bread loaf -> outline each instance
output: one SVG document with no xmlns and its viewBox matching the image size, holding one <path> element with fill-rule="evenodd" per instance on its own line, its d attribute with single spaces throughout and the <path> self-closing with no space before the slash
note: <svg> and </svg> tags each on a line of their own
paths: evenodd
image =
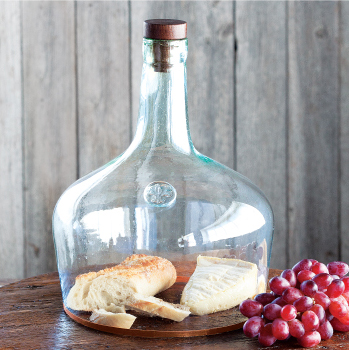
<svg viewBox="0 0 349 350">
<path fill-rule="evenodd" d="M 136 311 L 140 312 L 149 316 L 158 316 L 164 318 L 170 319 L 174 321 L 180 322 L 190 314 L 189 307 L 183 306 L 178 304 L 174 304 L 166 302 L 158 298 L 150 296 L 148 297 L 144 297 L 136 293 L 127 303 L 126 307 Z"/>
<path fill-rule="evenodd" d="M 108 309 L 111 304 L 118 305 L 124 305 L 128 299 L 136 293 L 146 296 L 152 296 L 172 286 L 176 280 L 176 271 L 171 262 L 166 259 L 154 256 L 140 255 L 132 255 L 116 266 L 96 272 L 92 272 L 80 275 L 76 277 L 75 284 L 71 289 L 65 301 L 65 305 L 73 310 L 91 311 L 99 309 Z"/>
<path fill-rule="evenodd" d="M 95 323 L 108 326 L 121 328 L 130 329 L 136 318 L 135 316 L 128 314 L 124 312 L 118 313 L 114 313 L 101 309 L 97 310 L 94 310 L 91 316 L 90 317 L 90 321 L 94 322 Z"/>
</svg>

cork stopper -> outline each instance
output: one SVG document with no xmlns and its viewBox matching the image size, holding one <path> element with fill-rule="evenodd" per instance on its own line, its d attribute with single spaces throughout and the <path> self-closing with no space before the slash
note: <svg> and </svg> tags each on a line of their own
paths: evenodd
<svg viewBox="0 0 349 350">
<path fill-rule="evenodd" d="M 152 19 L 144 21 L 143 34 L 144 38 L 150 39 L 163 40 L 179 40 L 187 38 L 187 24 L 185 21 L 172 19 Z"/>
</svg>

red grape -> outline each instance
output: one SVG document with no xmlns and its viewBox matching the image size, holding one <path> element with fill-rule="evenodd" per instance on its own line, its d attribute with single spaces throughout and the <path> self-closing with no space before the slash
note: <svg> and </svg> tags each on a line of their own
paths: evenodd
<svg viewBox="0 0 349 350">
<path fill-rule="evenodd" d="M 277 339 L 275 337 L 272 332 L 272 324 L 270 323 L 268 324 L 267 324 L 260 329 L 260 334 L 259 332 L 258 339 L 259 343 L 265 346 L 270 346 L 274 344 Z"/>
<path fill-rule="evenodd" d="M 296 338 L 298 338 L 304 335 L 305 331 L 303 323 L 300 320 L 296 319 L 295 319 L 288 322 L 289 327 L 289 331 L 292 336 Z"/>
<path fill-rule="evenodd" d="M 324 309 L 321 305 L 317 304 L 316 304 L 312 306 L 310 310 L 314 312 L 318 317 L 319 319 L 320 325 L 324 323 L 326 320 L 326 314 Z"/>
<path fill-rule="evenodd" d="M 328 269 L 330 274 L 339 275 L 337 276 L 342 277 L 344 276 L 349 272 L 349 268 L 348 264 L 345 263 L 340 261 L 333 261 L 335 262 L 330 262 L 327 266 Z"/>
<path fill-rule="evenodd" d="M 301 337 L 297 339 L 300 345 L 304 347 L 313 347 L 317 345 L 321 342 L 321 337 L 319 332 L 315 331 L 306 331 L 304 335 Z"/>
<path fill-rule="evenodd" d="M 243 327 L 243 331 L 246 336 L 252 338 L 258 335 L 260 331 L 261 327 L 263 327 L 265 323 L 263 319 L 262 318 L 258 316 L 255 316 L 246 321 Z"/>
<path fill-rule="evenodd" d="M 330 322 L 334 330 L 341 331 L 341 332 L 345 332 L 349 331 L 349 325 L 342 324 L 335 316 Z"/>
<path fill-rule="evenodd" d="M 288 321 L 290 321 L 296 318 L 297 314 L 297 308 L 292 305 L 291 305 L 288 304 L 281 308 L 280 314 L 283 320 Z"/>
<path fill-rule="evenodd" d="M 329 286 L 328 286 L 326 294 L 331 298 L 335 298 L 339 297 L 343 293 L 345 289 L 345 285 L 344 282 L 339 279 L 334 279 L 336 280 L 333 280 Z"/>
<path fill-rule="evenodd" d="M 301 283 L 300 288 L 303 293 L 307 296 L 312 297 L 318 292 L 318 288 L 317 284 L 313 281 L 312 280 L 308 280 Z"/>
<path fill-rule="evenodd" d="M 293 266 L 292 270 L 294 271 L 296 275 L 301 271 L 304 270 L 310 270 L 312 266 L 312 261 L 309 259 L 303 259 Z"/>
<path fill-rule="evenodd" d="M 277 298 L 276 297 L 274 294 L 270 293 L 261 293 L 257 295 L 256 295 L 254 299 L 256 301 L 260 303 L 264 306 L 270 303 Z"/>
<path fill-rule="evenodd" d="M 348 301 L 343 297 L 345 296 L 341 295 L 339 297 L 330 299 L 332 303 L 332 300 L 333 299 L 341 301 L 341 302 L 349 308 L 349 306 Z"/>
<path fill-rule="evenodd" d="M 290 269 L 286 269 L 281 273 L 281 277 L 282 277 L 289 281 L 291 287 L 295 287 L 297 282 L 297 278 L 295 273 L 294 271 Z"/>
<path fill-rule="evenodd" d="M 277 304 L 281 306 L 282 307 L 288 304 L 281 298 L 283 297 L 279 297 L 277 298 L 270 303 L 273 304 Z"/>
<path fill-rule="evenodd" d="M 329 306 L 331 304 L 331 300 L 330 299 L 325 293 L 321 292 L 317 292 L 314 296 L 314 299 L 315 303 L 320 305 L 326 310 Z"/>
<path fill-rule="evenodd" d="M 333 279 L 330 274 L 325 273 L 321 273 L 316 275 L 311 279 L 318 285 L 319 292 L 325 290 L 329 286 Z"/>
<path fill-rule="evenodd" d="M 289 287 L 290 287 L 290 285 L 289 281 L 282 277 L 278 276 L 274 277 L 269 281 L 270 290 L 271 289 L 275 294 L 280 295 L 281 295 L 284 290 Z"/>
<path fill-rule="evenodd" d="M 331 338 L 333 334 L 333 328 L 331 324 L 327 319 L 322 325 L 321 324 L 317 330 L 318 331 L 320 335 L 322 340 L 327 340 Z"/>
<path fill-rule="evenodd" d="M 315 273 L 316 274 L 324 273 L 328 273 L 329 272 L 326 265 L 322 263 L 318 262 L 319 263 L 314 264 L 311 269 L 311 271 Z"/>
<path fill-rule="evenodd" d="M 313 305 L 313 299 L 307 296 L 303 296 L 295 301 L 293 304 L 293 306 L 295 306 L 298 312 L 304 312 L 311 309 Z"/>
<path fill-rule="evenodd" d="M 342 295 L 343 299 L 344 297 L 347 302 L 349 301 L 349 292 L 344 292 Z"/>
<path fill-rule="evenodd" d="M 266 318 L 269 320 L 273 320 L 280 317 L 281 307 L 280 305 L 276 304 L 269 304 L 265 306 L 264 307 L 263 314 L 265 318 Z"/>
<path fill-rule="evenodd" d="M 328 309 L 326 311 L 325 309 L 326 319 L 329 321 L 331 321 L 334 317 L 330 312 Z"/>
<path fill-rule="evenodd" d="M 291 304 L 298 299 L 303 296 L 303 294 L 299 289 L 292 287 L 288 287 L 282 294 L 282 298 L 286 303 Z"/>
<path fill-rule="evenodd" d="M 349 313 L 344 316 L 345 317 L 339 318 L 339 321 L 345 325 L 349 325 Z"/>
<path fill-rule="evenodd" d="M 247 299 L 242 302 L 239 307 L 240 312 L 245 316 L 251 318 L 249 317 L 257 316 L 261 316 L 263 309 L 263 305 L 260 303 L 254 300 Z"/>
<path fill-rule="evenodd" d="M 314 266 L 317 262 L 318 264 L 318 261 L 314 259 L 308 259 L 312 262 L 312 266 Z"/>
<path fill-rule="evenodd" d="M 337 318 L 341 318 L 345 316 L 348 312 L 349 311 L 347 306 L 340 300 L 338 300 L 332 299 L 329 308 L 329 310 L 333 316 Z"/>
<path fill-rule="evenodd" d="M 297 280 L 301 283 L 308 280 L 311 280 L 315 275 L 316 274 L 311 271 L 307 270 L 301 270 L 297 275 Z"/>
<path fill-rule="evenodd" d="M 300 345 L 304 347 L 314 347 L 322 340 L 327 340 L 332 337 L 334 330 L 349 331 L 349 277 L 344 277 L 349 271 L 349 265 L 339 261 L 332 262 L 326 265 L 313 259 L 303 259 L 294 265 L 292 269 L 284 269 L 280 275 L 269 280 L 270 293 L 261 293 L 255 296 L 253 300 L 248 299 L 242 302 L 239 307 L 241 313 L 248 318 L 243 327 L 243 331 L 245 335 L 252 338 L 258 336 L 259 343 L 264 346 L 272 346 L 276 340 L 287 340 L 292 336 L 297 338 Z"/>
<path fill-rule="evenodd" d="M 319 326 L 319 319 L 316 314 L 312 311 L 307 311 L 303 313 L 301 319 L 303 324 L 306 331 L 312 331 L 316 330 Z"/>
<path fill-rule="evenodd" d="M 278 318 L 274 320 L 272 324 L 272 332 L 275 338 L 279 340 L 284 340 L 288 338 L 289 334 L 289 327 L 287 321 L 284 320 L 280 318 Z"/>
<path fill-rule="evenodd" d="M 347 292 L 349 292 L 349 277 L 347 276 L 343 277 L 341 279 L 343 282 L 345 286 L 345 291 L 344 289 L 345 294 Z"/>
</svg>

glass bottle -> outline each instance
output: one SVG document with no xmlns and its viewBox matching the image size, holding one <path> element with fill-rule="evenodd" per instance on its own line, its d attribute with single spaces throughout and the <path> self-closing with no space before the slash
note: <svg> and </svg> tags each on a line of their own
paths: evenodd
<svg viewBox="0 0 349 350">
<path fill-rule="evenodd" d="M 147 20 L 144 26 L 143 53 L 143 65 L 138 123 L 133 141 L 125 152 L 102 167 L 78 180 L 65 191 L 57 203 L 53 217 L 53 231 L 63 299 L 65 299 L 77 275 L 89 271 L 97 271 L 106 266 L 117 264 L 130 255 L 139 253 L 160 256 L 168 259 L 176 266 L 178 276 L 187 274 L 187 266 L 195 266 L 197 255 L 205 255 L 246 260 L 258 264 L 260 289 L 265 289 L 268 270 L 273 232 L 273 214 L 270 204 L 261 191 L 244 176 L 201 154 L 194 147 L 189 133 L 187 106 L 186 64 L 187 54 L 186 23 L 178 20 Z"/>
</svg>

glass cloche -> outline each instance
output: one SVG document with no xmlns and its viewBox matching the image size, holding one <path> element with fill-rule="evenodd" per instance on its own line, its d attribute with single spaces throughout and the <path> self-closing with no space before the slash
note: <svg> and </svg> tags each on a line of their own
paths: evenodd
<svg viewBox="0 0 349 350">
<path fill-rule="evenodd" d="M 188 124 L 187 100 L 186 65 L 187 52 L 186 23 L 178 20 L 150 20 L 145 22 L 143 46 L 143 65 L 138 123 L 134 139 L 126 151 L 102 167 L 73 183 L 61 196 L 56 206 L 53 217 L 53 232 L 63 299 L 67 297 L 77 275 L 119 263 L 132 254 L 144 254 L 163 257 L 171 261 L 177 269 L 177 274 L 185 273 L 185 267 L 196 264 L 196 260 L 199 255 L 246 260 L 257 265 L 260 290 L 265 290 L 268 272 L 273 232 L 273 214 L 270 204 L 262 192 L 244 176 L 201 154 L 196 150 L 191 140 Z"/>
</svg>

